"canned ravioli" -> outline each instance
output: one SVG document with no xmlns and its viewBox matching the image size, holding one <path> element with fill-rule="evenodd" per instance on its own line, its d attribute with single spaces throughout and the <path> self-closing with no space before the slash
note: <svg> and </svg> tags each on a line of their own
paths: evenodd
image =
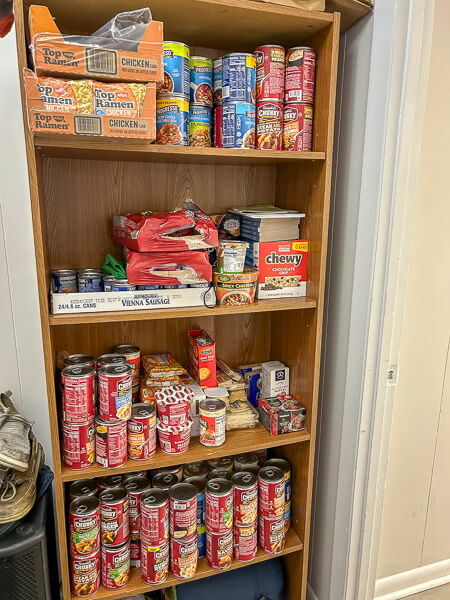
<svg viewBox="0 0 450 600">
<path fill-rule="evenodd" d="M 160 144 L 175 145 L 188 145 L 188 131 L 189 103 L 184 96 L 177 94 L 161 95 L 156 102 L 156 142 Z"/>
</svg>

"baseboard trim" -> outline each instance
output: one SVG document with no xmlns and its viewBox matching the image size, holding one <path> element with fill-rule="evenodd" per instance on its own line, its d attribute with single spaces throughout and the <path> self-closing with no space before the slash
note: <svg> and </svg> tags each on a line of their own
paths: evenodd
<svg viewBox="0 0 450 600">
<path fill-rule="evenodd" d="M 396 600 L 434 588 L 442 585 L 450 583 L 450 560 L 444 560 L 408 571 L 396 574 L 392 576 L 380 579 L 376 581 L 374 600 Z"/>
<path fill-rule="evenodd" d="M 311 587 L 309 581 L 307 584 L 307 595 L 306 593 L 307 600 L 318 600 L 318 598 L 315 593 L 313 589 Z"/>
</svg>

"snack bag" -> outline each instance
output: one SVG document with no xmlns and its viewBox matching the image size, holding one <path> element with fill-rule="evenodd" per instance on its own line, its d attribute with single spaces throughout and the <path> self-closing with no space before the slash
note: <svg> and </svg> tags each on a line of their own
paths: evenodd
<svg viewBox="0 0 450 600">
<path fill-rule="evenodd" d="M 137 285 L 175 285 L 205 283 L 211 282 L 212 277 L 212 268 L 209 262 L 207 251 L 163 252 L 136 252 L 130 249 L 127 254 L 127 276 L 129 283 Z"/>
</svg>

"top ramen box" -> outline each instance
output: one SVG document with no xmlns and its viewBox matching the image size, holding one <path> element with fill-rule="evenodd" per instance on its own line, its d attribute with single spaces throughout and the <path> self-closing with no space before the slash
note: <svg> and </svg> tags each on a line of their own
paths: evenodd
<svg viewBox="0 0 450 600">
<path fill-rule="evenodd" d="M 148 24 L 142 23 L 142 15 L 145 10 L 129 12 L 124 17 L 133 18 L 133 12 L 139 13 L 135 24 L 145 31 L 138 42 L 127 36 L 127 31 L 134 29 L 125 20 L 126 28 L 122 39 L 112 41 L 106 26 L 94 36 L 63 35 L 57 26 L 47 6 L 31 5 L 29 11 L 29 25 L 33 58 L 36 74 L 41 75 L 53 75 L 65 77 L 81 78 L 86 77 L 110 81 L 151 82 L 161 82 L 163 78 L 163 23 L 152 20 L 148 9 Z M 109 27 L 117 32 L 117 15 Z"/>
<path fill-rule="evenodd" d="M 306 296 L 307 257 L 308 253 L 308 240 L 291 240 L 289 241 L 263 242 L 252 242 L 248 251 L 246 264 L 252 263 L 253 267 L 259 270 L 260 274 L 256 295 L 258 299 Z"/>
<path fill-rule="evenodd" d="M 199 383 L 201 388 L 216 387 L 217 382 L 216 375 L 216 366 L 215 343 L 206 331 L 200 329 L 188 330 L 188 346 L 190 369 L 191 373 Z"/>
</svg>

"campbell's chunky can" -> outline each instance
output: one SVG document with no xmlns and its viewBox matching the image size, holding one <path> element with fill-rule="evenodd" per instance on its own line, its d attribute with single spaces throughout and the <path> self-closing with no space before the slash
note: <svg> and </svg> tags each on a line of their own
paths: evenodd
<svg viewBox="0 0 450 600">
<path fill-rule="evenodd" d="M 279 468 L 283 471 L 285 480 L 285 527 L 286 531 L 288 530 L 290 525 L 291 505 L 291 467 L 290 463 L 286 460 L 281 458 L 273 458 L 265 461 L 265 466 L 275 466 Z"/>
<path fill-rule="evenodd" d="M 140 568 L 141 564 L 141 544 L 140 531 L 130 531 L 130 537 L 129 535 L 130 545 L 130 566 L 135 569 Z"/>
<path fill-rule="evenodd" d="M 282 150 L 283 121 L 283 103 L 270 100 L 262 100 L 257 102 L 256 111 L 256 148 L 263 150 Z"/>
<path fill-rule="evenodd" d="M 232 478 L 234 498 L 234 523 L 238 525 L 248 525 L 256 522 L 258 515 L 258 478 L 253 474 L 245 471 L 234 474 Z"/>
<path fill-rule="evenodd" d="M 259 511 L 261 516 L 272 519 L 284 516 L 285 500 L 285 482 L 283 470 L 275 466 L 265 466 L 260 471 L 258 476 L 259 498 Z"/>
<path fill-rule="evenodd" d="M 121 356 L 125 356 L 126 360 L 130 364 L 132 371 L 132 397 L 134 402 L 138 402 L 140 386 L 139 384 L 140 370 L 140 349 L 138 346 L 127 344 L 122 344 L 114 348 L 114 352 Z"/>
<path fill-rule="evenodd" d="M 63 459 L 66 467 L 73 470 L 81 470 L 90 467 L 95 461 L 96 452 L 95 451 L 95 426 L 94 419 L 84 423 L 74 424 L 63 422 Z"/>
<path fill-rule="evenodd" d="M 252 561 L 255 557 L 257 552 L 258 524 L 257 519 L 255 522 L 244 526 L 238 525 L 234 525 L 234 558 L 242 562 L 247 562 Z"/>
<path fill-rule="evenodd" d="M 141 530 L 141 502 L 143 494 L 150 489 L 150 482 L 146 477 L 136 476 L 137 477 L 127 478 L 123 485 L 128 493 L 128 507 L 130 531 L 132 532 Z"/>
<path fill-rule="evenodd" d="M 114 421 L 127 420 L 131 417 L 132 395 L 132 370 L 130 364 L 116 364 L 112 365 L 105 365 L 100 368 L 98 372 L 99 398 L 99 413 L 102 418 L 108 421 Z"/>
<path fill-rule="evenodd" d="M 294 47 L 289 49 L 286 53 L 285 90 L 285 103 L 296 102 L 307 102 L 312 104 L 314 100 L 316 53 L 312 48 L 306 47 Z"/>
<path fill-rule="evenodd" d="M 72 501 L 69 508 L 70 552 L 75 555 L 89 555 L 97 551 L 100 546 L 100 506 L 99 499 L 94 496 L 83 496 Z"/>
<path fill-rule="evenodd" d="M 183 476 L 183 480 L 194 477 L 198 477 L 206 479 L 208 476 L 208 472 L 209 472 L 207 463 L 204 461 L 194 461 L 196 462 L 189 463 L 184 465 Z"/>
<path fill-rule="evenodd" d="M 199 402 L 200 426 L 200 443 L 205 446 L 216 447 L 223 445 L 225 441 L 226 417 L 226 403 L 222 400 L 215 398 L 208 398 Z"/>
<path fill-rule="evenodd" d="M 142 495 L 141 502 L 141 538 L 152 543 L 161 541 L 169 538 L 169 493 L 165 490 L 155 488 L 151 488 Z"/>
<path fill-rule="evenodd" d="M 141 539 L 141 575 L 144 582 L 151 585 L 162 583 L 167 579 L 169 572 L 169 540 L 165 539 L 154 543 Z"/>
<path fill-rule="evenodd" d="M 198 547 L 198 552 L 199 558 L 206 555 L 206 500 L 205 495 L 206 479 L 198 476 L 189 477 L 186 482 L 197 488 L 197 525 Z"/>
<path fill-rule="evenodd" d="M 222 457 L 215 459 L 209 459 L 207 462 L 208 466 L 211 470 L 219 468 L 223 468 L 227 469 L 231 471 L 233 470 L 233 458 L 230 456 L 224 456 L 226 457 Z"/>
<path fill-rule="evenodd" d="M 274 519 L 270 519 L 260 516 L 258 524 L 259 544 L 263 551 L 270 554 L 278 554 L 283 551 L 285 543 L 285 539 L 284 516 L 278 517 Z"/>
<path fill-rule="evenodd" d="M 273 100 L 279 102 L 283 102 L 284 98 L 285 70 L 285 50 L 282 46 L 276 45 L 264 45 L 257 48 L 254 53 L 256 58 L 256 100 Z"/>
<path fill-rule="evenodd" d="M 312 151 L 313 114 L 313 105 L 304 103 L 290 103 L 284 105 L 283 141 L 283 150 L 294 151 Z"/>
<path fill-rule="evenodd" d="M 107 546 L 120 546 L 128 540 L 129 536 L 128 496 L 127 491 L 122 488 L 113 488 L 102 491 L 99 496 L 100 502 L 101 538 L 102 545 Z"/>
<path fill-rule="evenodd" d="M 171 488 L 169 492 L 169 511 L 170 533 L 171 537 L 178 539 L 189 538 L 196 533 L 197 527 L 197 489 L 193 485 L 186 483 L 178 483 Z"/>
<path fill-rule="evenodd" d="M 123 483 L 124 479 L 123 475 L 119 474 L 115 474 L 99 478 L 97 480 L 99 491 L 103 491 L 104 489 L 111 488 L 117 488 L 123 487 Z"/>
<path fill-rule="evenodd" d="M 207 530 L 216 533 L 225 533 L 232 530 L 233 522 L 233 486 L 232 482 L 225 479 L 213 479 L 208 481 L 206 488 L 206 520 Z"/>
<path fill-rule="evenodd" d="M 69 496 L 71 501 L 78 497 L 85 496 L 96 496 L 98 493 L 98 487 L 95 479 L 85 479 L 81 480 L 78 480 L 71 483 L 69 489 Z"/>
<path fill-rule="evenodd" d="M 126 364 L 127 360 L 125 356 L 120 354 L 114 353 L 106 353 L 99 356 L 97 359 L 96 367 L 97 365 L 97 371 L 103 366 L 107 366 L 121 364 Z"/>
<path fill-rule="evenodd" d="M 99 417 L 96 417 L 95 435 L 96 453 L 96 463 L 105 468 L 112 468 L 124 465 L 127 461 L 127 425 L 126 421 L 108 422 Z"/>
<path fill-rule="evenodd" d="M 236 472 L 242 471 L 247 471 L 249 466 L 258 466 L 258 457 L 256 453 L 252 453 L 247 453 L 241 454 L 233 456 L 233 467 Z"/>
<path fill-rule="evenodd" d="M 170 543 L 170 565 L 172 573 L 177 579 L 188 579 L 194 576 L 197 570 L 198 560 L 198 553 L 197 536 L 196 534 L 191 537 L 186 539 L 181 539 L 171 538 Z"/>
<path fill-rule="evenodd" d="M 208 565 L 212 568 L 218 570 L 224 570 L 230 567 L 233 559 L 233 529 L 224 533 L 213 533 L 207 529 L 206 540 L 206 553 Z"/>
<path fill-rule="evenodd" d="M 180 482 L 178 478 L 177 474 L 170 471 L 162 471 L 155 474 L 152 479 L 152 485 L 153 487 L 169 491 L 172 486 Z"/>
<path fill-rule="evenodd" d="M 95 371 L 93 367 L 86 364 L 64 367 L 61 373 L 63 414 L 63 420 L 68 423 L 83 423 L 93 418 L 95 413 Z"/>
<path fill-rule="evenodd" d="M 96 363 L 92 355 L 83 354 L 77 353 L 79 354 L 73 354 L 69 355 L 64 358 L 64 367 L 73 366 L 78 366 L 87 365 L 95 369 L 96 367 Z"/>
<path fill-rule="evenodd" d="M 75 555 L 71 555 L 71 587 L 73 595 L 83 598 L 93 595 L 98 591 L 100 584 L 100 551 L 85 556 Z"/>
<path fill-rule="evenodd" d="M 131 417 L 127 423 L 127 428 L 128 436 L 127 440 L 128 446 L 128 455 L 131 460 L 148 460 L 154 457 L 156 452 L 156 411 L 154 406 L 148 404 L 140 403 L 132 405 Z"/>
<path fill-rule="evenodd" d="M 106 589 L 111 590 L 121 589 L 128 583 L 130 575 L 130 543 L 128 541 L 121 546 L 110 547 L 104 546 L 101 547 L 102 584 Z"/>
</svg>

